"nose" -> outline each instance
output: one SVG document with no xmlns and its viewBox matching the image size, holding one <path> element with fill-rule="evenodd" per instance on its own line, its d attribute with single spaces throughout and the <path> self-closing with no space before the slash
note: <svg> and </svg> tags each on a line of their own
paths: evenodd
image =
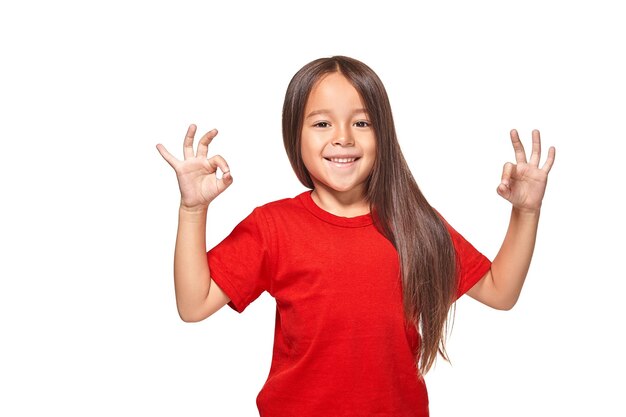
<svg viewBox="0 0 626 417">
<path fill-rule="evenodd" d="M 344 147 L 349 146 L 354 146 L 354 139 L 352 133 L 350 129 L 346 127 L 341 127 L 336 130 L 336 134 L 333 139 L 332 143 L 336 146 L 340 146 Z"/>
</svg>

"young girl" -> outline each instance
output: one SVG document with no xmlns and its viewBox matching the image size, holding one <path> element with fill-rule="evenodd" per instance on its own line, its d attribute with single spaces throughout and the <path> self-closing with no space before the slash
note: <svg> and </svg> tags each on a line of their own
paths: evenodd
<svg viewBox="0 0 626 417">
<path fill-rule="evenodd" d="M 165 160 L 176 170 L 181 196 L 174 265 L 177 307 L 182 320 L 191 322 L 205 319 L 227 304 L 240 313 L 265 290 L 275 298 L 277 303 L 273 357 L 268 378 L 256 400 L 260 416 L 379 416 L 412 417 L 428 415 L 428 399 L 423 377 L 439 354 L 447 358 L 444 343 L 448 313 L 455 300 L 464 293 L 496 309 L 511 309 L 519 296 L 533 253 L 541 204 L 555 151 L 551 146 L 545 164 L 539 168 L 541 148 L 539 132 L 533 131 L 532 153 L 528 162 L 516 130 L 510 131 L 517 164 L 506 163 L 497 192 L 512 204 L 511 220 L 503 245 L 492 263 L 465 240 L 426 201 L 411 174 L 397 141 L 389 100 L 382 82 L 368 66 L 354 59 L 339 56 L 314 60 L 295 74 L 287 89 L 283 110 L 283 135 L 285 148 L 297 177 L 310 191 L 256 208 L 228 237 L 206 254 L 205 234 L 208 205 L 234 181 L 226 162 L 221 156 L 208 157 L 208 145 L 217 134 L 215 129 L 201 137 L 195 156 L 192 148 L 197 126 L 191 125 L 184 140 L 184 161 L 177 160 L 160 144 L 156 146 Z"/>
</svg>

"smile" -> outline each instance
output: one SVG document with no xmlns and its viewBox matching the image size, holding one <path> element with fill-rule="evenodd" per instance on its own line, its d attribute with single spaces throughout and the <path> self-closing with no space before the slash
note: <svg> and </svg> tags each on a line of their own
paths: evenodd
<svg viewBox="0 0 626 417">
<path fill-rule="evenodd" d="M 350 163 L 355 161 L 360 158 L 353 157 L 351 158 L 323 158 L 329 161 L 335 163 L 339 163 L 341 164 Z"/>
</svg>

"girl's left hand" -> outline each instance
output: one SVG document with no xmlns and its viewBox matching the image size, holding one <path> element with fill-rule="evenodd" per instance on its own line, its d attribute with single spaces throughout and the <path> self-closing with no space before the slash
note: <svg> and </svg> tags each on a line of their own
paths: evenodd
<svg viewBox="0 0 626 417">
<path fill-rule="evenodd" d="M 508 162 L 504 165 L 501 183 L 497 189 L 498 194 L 510 202 L 514 208 L 526 211 L 539 211 L 541 206 L 546 187 L 548 174 L 554 162 L 555 156 L 555 147 L 549 147 L 548 156 L 543 166 L 539 169 L 539 164 L 541 156 L 541 146 L 540 133 L 537 129 L 532 131 L 532 150 L 529 162 L 527 162 L 526 154 L 517 132 L 514 128 L 510 133 L 512 144 L 515 152 L 516 164 Z"/>
</svg>

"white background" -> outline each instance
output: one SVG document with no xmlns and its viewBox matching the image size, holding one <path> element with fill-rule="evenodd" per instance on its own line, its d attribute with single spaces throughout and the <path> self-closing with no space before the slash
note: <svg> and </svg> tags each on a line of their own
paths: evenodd
<svg viewBox="0 0 626 417">
<path fill-rule="evenodd" d="M 0 415 L 83 415 L 257 416 L 255 399 L 269 371 L 274 323 L 274 301 L 265 293 L 240 316 L 228 307 L 202 323 L 187 324 L 178 319 L 174 298 L 172 266 L 179 194 L 175 174 L 154 148 L 159 142 L 181 158 L 182 139 L 189 123 L 197 123 L 201 134 L 214 127 L 221 130 L 210 151 L 227 157 L 236 183 L 210 207 L 208 243 L 212 247 L 257 205 L 302 192 L 282 148 L 280 117 L 284 92 L 292 75 L 307 61 L 340 53 L 363 60 L 380 75 L 390 94 L 401 144 L 415 176 L 426 196 L 462 234 L 489 257 L 495 256 L 507 227 L 509 207 L 495 192 L 503 164 L 514 157 L 507 132 L 516 127 L 527 145 L 533 128 L 540 128 L 544 144 L 558 148 L 546 195 L 534 260 L 520 301 L 511 312 L 498 312 L 465 297 L 457 305 L 455 326 L 448 345 L 454 366 L 441 361 L 427 377 L 433 416 L 626 415 L 623 397 L 626 347 L 623 337 L 624 248 L 623 167 L 626 80 L 624 15 L 614 1 L 505 1 L 373 2 L 360 0 L 299 2 L 42 2 L 3 2 L 0 8 L 0 182 L 0 286 Z"/>
</svg>

